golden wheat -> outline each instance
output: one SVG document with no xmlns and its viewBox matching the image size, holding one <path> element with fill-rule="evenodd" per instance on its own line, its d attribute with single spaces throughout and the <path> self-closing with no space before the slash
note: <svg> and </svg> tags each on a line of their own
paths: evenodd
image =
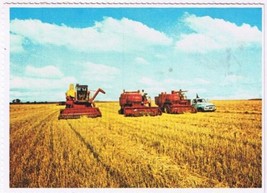
<svg viewBox="0 0 267 193">
<path fill-rule="evenodd" d="M 185 187 L 262 187 L 262 118 L 261 101 L 213 101 L 217 106 L 217 111 L 212 113 L 203 113 L 175 115 L 167 114 L 154 117 L 126 117 L 118 114 L 119 105 L 115 102 L 97 104 L 102 113 L 102 117 L 93 119 L 83 117 L 79 119 L 67 120 L 58 120 L 59 109 L 64 107 L 52 104 L 34 105 L 10 105 L 10 187 L 172 187 L 176 188 Z"/>
</svg>

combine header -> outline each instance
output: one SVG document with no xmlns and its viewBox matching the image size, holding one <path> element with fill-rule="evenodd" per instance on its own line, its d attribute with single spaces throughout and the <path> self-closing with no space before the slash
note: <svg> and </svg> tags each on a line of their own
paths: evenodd
<svg viewBox="0 0 267 193">
<path fill-rule="evenodd" d="M 157 107 L 151 107 L 151 102 L 148 100 L 147 93 L 144 93 L 144 91 L 140 92 L 139 90 L 137 91 L 126 91 L 124 90 L 122 94 L 120 96 L 119 100 L 121 108 L 119 111 L 119 114 L 123 114 L 126 116 L 141 116 L 146 115 L 155 116 L 160 115 L 162 114 L 161 110 Z"/>
<path fill-rule="evenodd" d="M 191 105 L 191 101 L 187 99 L 184 93 L 188 91 L 182 91 L 181 89 L 178 91 L 171 91 L 171 94 L 167 94 L 166 92 L 159 94 L 159 96 L 155 97 L 155 101 L 156 105 L 158 105 L 162 112 L 173 114 L 180 114 L 186 112 L 196 113 L 198 111 Z"/>
<path fill-rule="evenodd" d="M 75 90 L 73 84 L 70 84 L 69 89 L 66 93 L 66 107 L 60 111 L 59 119 L 67 119 L 80 118 L 80 116 L 85 116 L 94 118 L 96 117 L 100 117 L 102 116 L 100 111 L 99 108 L 95 107 L 94 102 L 93 102 L 99 92 L 106 94 L 103 90 L 99 88 L 95 93 L 91 99 L 90 96 L 90 92 L 87 85 L 82 85 L 76 84 Z"/>
</svg>

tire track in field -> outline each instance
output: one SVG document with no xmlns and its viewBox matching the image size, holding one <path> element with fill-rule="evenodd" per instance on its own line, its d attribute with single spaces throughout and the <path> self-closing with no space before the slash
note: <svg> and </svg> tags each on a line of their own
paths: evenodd
<svg viewBox="0 0 267 193">
<path fill-rule="evenodd" d="M 53 140 L 54 140 L 53 130 L 54 130 L 51 124 L 49 131 L 49 151 L 51 156 L 49 158 L 48 171 L 48 175 L 47 173 L 48 179 L 47 186 L 52 184 L 53 182 L 53 174 L 55 173 L 53 173 L 55 169 L 54 169 L 55 167 L 53 163 L 54 157 L 54 144 Z"/>
<path fill-rule="evenodd" d="M 254 148 L 255 148 L 257 144 L 254 143 L 249 141 L 248 139 L 241 140 L 237 140 L 237 139 L 233 137 L 234 138 L 223 136 L 222 136 L 219 134 L 215 134 L 211 132 L 210 133 L 206 133 L 202 131 L 194 132 L 194 131 L 181 128 L 178 128 L 179 132 L 182 132 L 188 135 L 188 136 L 197 135 L 200 137 L 201 137 L 212 140 L 224 140 L 229 142 L 233 144 L 234 145 L 238 143 L 240 143 L 244 145 L 248 145 Z M 165 130 L 164 133 L 158 133 L 153 130 L 143 129 L 146 133 L 156 136 L 154 137 L 159 137 L 163 139 L 166 138 L 166 133 L 169 130 Z M 124 125 L 128 127 L 126 128 L 130 128 L 141 129 L 143 128 L 140 128 L 130 121 L 130 122 L 123 123 L 125 122 L 120 122 L 121 125 Z M 168 125 L 167 127 L 165 123 L 152 123 L 152 126 L 155 128 L 159 127 L 162 128 L 166 127 L 166 129 L 168 129 Z M 168 135 L 168 138 L 175 141 L 177 140 L 177 136 L 172 135 Z M 191 143 L 187 143 L 183 140 L 179 141 L 187 146 L 191 146 Z M 196 124 L 191 124 L 191 126 L 196 127 L 200 127 L 207 128 L 204 126 L 199 126 Z M 133 131 L 131 134 L 135 134 L 135 136 L 138 136 L 139 133 Z M 188 124 L 186 123 L 178 123 L 185 126 Z M 141 137 L 143 136 L 141 135 L 138 137 L 144 140 L 145 138 Z M 176 128 L 172 128 L 170 129 L 174 129 Z"/>
<path fill-rule="evenodd" d="M 66 187 L 66 183 L 67 183 L 65 175 L 62 176 L 64 177 L 58 178 L 53 177 L 59 174 L 57 173 L 61 173 L 66 167 L 66 151 L 64 147 L 65 145 L 63 141 L 64 136 L 63 135 L 59 137 L 59 133 L 63 132 L 57 127 L 54 128 L 52 124 L 49 129 L 49 152 L 50 154 L 47 173 L 47 180 L 45 186 L 46 187 L 54 187 L 52 188 Z M 59 159 L 60 159 L 60 162 L 63 162 L 63 166 L 54 160 Z M 60 156 L 62 153 L 63 157 L 61 158 Z M 59 120 L 55 117 L 54 118 L 55 120 Z"/>
<path fill-rule="evenodd" d="M 101 165 L 107 172 L 110 176 L 115 177 L 117 182 L 119 182 L 119 187 L 122 188 L 126 188 L 131 186 L 127 183 L 127 182 L 124 176 L 120 174 L 120 172 L 110 166 L 102 161 L 99 154 L 97 153 L 92 144 L 89 143 L 85 141 L 85 138 L 81 136 L 81 134 L 73 128 L 73 127 L 68 121 L 68 124 L 71 129 L 79 140 L 86 146 L 89 151 L 93 156 L 97 162 L 101 164 Z"/>
<path fill-rule="evenodd" d="M 15 150 L 19 150 L 19 148 L 17 148 L 17 146 L 24 147 L 27 149 L 29 149 L 29 147 L 25 147 L 25 141 L 27 141 L 26 139 L 30 140 L 29 138 L 35 139 L 33 143 L 29 143 L 34 145 L 30 145 L 33 146 L 35 146 L 38 142 L 39 137 L 36 140 L 36 134 L 39 136 L 41 131 L 42 131 L 42 127 L 41 126 L 45 125 L 43 124 L 49 122 L 51 118 L 56 113 L 54 112 L 50 114 L 49 114 L 43 119 L 38 120 L 38 121 L 35 125 L 31 126 L 29 126 L 28 130 L 32 130 L 31 131 L 29 135 L 25 135 L 25 132 L 23 136 L 23 137 L 16 139 L 16 141 L 14 143 L 10 144 L 10 148 L 11 152 Z M 22 154 L 25 153 L 22 151 L 18 151 Z M 24 146 L 21 146 L 21 144 L 24 144 Z M 37 130 L 37 133 L 36 132 Z"/>
<path fill-rule="evenodd" d="M 53 135 L 54 128 L 53 126 L 54 120 L 58 119 L 55 117 L 57 116 L 52 116 L 57 113 L 55 112 L 56 113 L 52 113 L 50 117 L 47 117 L 48 122 L 47 123 L 47 128 L 46 132 L 48 132 L 45 134 L 42 146 L 43 147 L 46 145 L 48 146 L 46 147 L 49 153 L 49 157 L 47 175 L 43 176 L 43 174 L 40 175 L 39 173 L 43 173 L 43 171 L 42 171 L 37 171 L 37 175 L 36 176 L 38 183 L 37 187 L 43 187 L 44 185 L 44 184 L 39 184 L 40 177 L 41 179 L 46 178 L 47 184 L 46 183 L 45 186 L 47 186 L 48 187 L 50 183 L 50 178 L 48 177 L 51 177 L 50 173 L 52 160 L 54 159 L 54 133 Z M 38 165 L 37 166 L 40 170 L 42 169 L 43 170 L 42 165 L 43 163 L 42 162 L 44 158 L 47 155 L 42 154 L 42 156 L 37 158 Z M 48 138 L 47 142 L 46 142 L 47 144 L 44 144 L 46 140 L 44 139 L 47 138 Z M 38 144 L 37 142 L 36 146 Z M 49 130 L 48 128 L 49 125 Z"/>
<path fill-rule="evenodd" d="M 146 143 L 148 146 L 157 148 L 156 142 L 153 142 L 153 139 L 145 137 L 144 137 L 142 133 L 138 132 L 135 131 L 139 129 L 141 129 L 145 131 L 148 135 L 152 135 L 153 136 L 157 139 L 166 139 L 174 141 L 176 144 L 180 143 L 188 147 L 190 147 L 194 148 L 192 144 L 192 141 L 185 141 L 184 138 L 173 135 L 170 134 L 166 135 L 166 132 L 162 133 L 158 133 L 155 131 L 150 129 L 146 129 L 140 128 L 131 122 L 126 123 L 120 122 L 121 125 L 123 125 L 128 128 L 127 131 L 128 132 L 124 132 L 120 133 L 120 135 L 125 136 L 129 136 L 128 138 L 135 141 L 137 140 L 141 142 L 142 143 Z M 235 147 L 239 143 L 244 145 L 245 146 L 249 146 L 254 149 L 258 146 L 252 142 L 249 142 L 247 139 L 243 141 L 239 140 L 232 139 L 227 137 L 220 136 L 217 134 L 208 134 L 200 132 L 195 132 L 189 131 L 185 129 L 180 129 L 178 130 L 184 133 L 184 134 L 189 136 L 196 135 L 203 138 L 203 141 L 207 141 L 204 139 L 207 139 L 211 141 L 215 140 L 222 141 L 228 141 L 230 146 L 230 144 Z M 157 124 L 151 124 L 155 127 L 160 126 Z M 167 126 L 163 124 L 159 127 L 162 127 Z M 204 146 L 200 145 L 201 147 L 199 148 L 204 148 Z"/>
<path fill-rule="evenodd" d="M 149 138 L 144 138 L 139 132 L 135 132 L 134 129 L 138 129 L 138 126 L 135 124 L 131 124 L 131 121 L 127 123 L 124 123 L 120 122 L 120 124 L 126 125 L 124 126 L 131 129 L 130 132 L 128 128 L 124 130 L 128 132 L 122 132 L 121 135 L 132 136 L 134 136 L 133 140 L 144 141 L 146 142 L 144 143 L 150 144 L 153 140 Z M 156 137 L 161 137 L 161 139 L 165 139 L 170 137 L 171 140 L 176 140 L 176 144 L 177 142 L 177 136 L 165 135 L 163 134 L 165 133 L 157 133 L 154 131 L 150 129 L 146 129 L 146 133 L 148 130 L 149 132 L 147 133 L 151 134 Z M 186 146 L 191 147 L 192 145 L 190 141 L 188 142 L 183 141 L 185 140 L 180 140 L 183 138 L 180 138 L 179 142 L 186 145 Z M 228 154 L 228 158 L 237 159 L 235 160 L 242 161 L 242 155 L 241 158 L 237 158 L 236 156 L 230 157 Z M 203 137 L 207 137 L 208 140 L 210 136 L 209 134 L 201 133 L 202 135 L 199 136 Z M 217 134 L 214 138 L 221 141 L 226 139 L 222 137 L 218 137 Z M 184 131 L 182 132 L 186 131 L 184 132 L 189 136 L 193 134 L 186 130 L 182 130 Z M 239 141 L 236 141 L 230 140 L 229 143 L 230 141 L 229 145 L 232 143 L 236 144 Z M 244 142 L 244 144 L 251 146 L 252 144 Z M 197 132 L 193 132 L 194 135 L 198 135 L 198 133 Z M 165 125 L 161 125 L 161 127 L 167 126 Z M 208 179 L 209 175 L 205 175 Z M 155 125 L 153 126 L 159 126 L 157 125 L 153 124 Z M 145 130 L 145 129 L 142 128 L 142 130 Z M 212 139 L 213 138 L 209 139 L 212 140 Z M 242 140 L 241 142 L 243 143 Z M 195 172 L 198 173 L 200 172 Z M 201 174 L 203 175 L 205 174 Z M 254 145 L 255 147 L 255 144 Z"/>
<path fill-rule="evenodd" d="M 114 134 L 109 134 L 108 138 L 117 139 L 117 141 L 131 141 L 129 148 L 134 147 L 138 152 L 135 152 L 134 155 L 132 154 L 133 150 L 127 151 L 126 149 L 127 153 L 121 155 L 121 162 L 124 162 L 126 157 L 124 155 L 133 155 L 135 163 L 141 164 L 140 168 L 141 167 L 144 173 L 140 175 L 144 176 L 143 180 L 148 180 L 146 185 L 143 187 L 170 187 L 179 186 L 184 186 L 180 182 L 182 179 L 186 181 L 191 179 L 191 176 L 194 176 L 196 178 L 197 174 L 193 172 L 187 173 L 184 168 L 180 166 L 173 161 L 171 156 L 162 153 L 158 153 L 151 151 L 153 147 L 151 145 L 153 140 L 147 138 L 143 141 L 144 135 L 142 131 L 139 136 L 135 136 L 138 126 L 131 124 L 132 127 L 130 133 L 129 130 L 125 128 L 124 132 L 120 132 L 117 127 L 111 128 Z M 114 141 L 116 145 L 120 145 L 115 141 Z M 196 183 L 200 183 L 200 181 L 196 180 Z M 143 163 L 138 161 L 142 159 Z M 119 137 L 115 134 L 115 133 L 119 134 Z M 163 173 L 159 174 L 159 172 L 160 171 Z M 102 122 L 106 124 L 106 121 Z M 121 121 L 120 124 L 124 124 Z M 105 134 L 104 130 L 102 133 Z M 118 138 L 120 137 L 120 140 Z M 141 148 L 141 154 L 140 152 Z"/>
<path fill-rule="evenodd" d="M 193 136 L 197 135 L 197 136 L 212 140 L 224 141 L 224 140 L 229 142 L 233 144 L 237 144 L 240 143 L 244 145 L 248 145 L 254 148 L 258 144 L 251 142 L 247 139 L 241 140 L 240 138 L 239 140 L 234 137 L 222 136 L 219 134 L 221 133 L 215 134 L 211 132 L 207 133 L 208 132 L 198 131 L 196 132 L 191 130 L 180 128 L 179 127 L 179 131 L 184 133 L 190 136 L 194 135 Z M 195 124 L 191 124 L 192 127 L 195 127 L 200 128 L 200 127 L 205 129 L 206 127 L 207 126 Z M 176 140 L 176 136 L 172 136 L 170 135 L 169 137 L 174 140 Z M 155 127 L 159 126 L 159 124 L 152 123 Z M 187 123 L 178 123 L 182 125 L 187 125 Z M 158 136 L 163 137 L 164 137 L 163 134 L 158 134 Z M 160 127 L 163 127 L 167 125 L 161 124 Z"/>
<path fill-rule="evenodd" d="M 57 112 L 53 112 L 44 119 L 40 121 L 40 123 L 34 128 L 39 129 L 34 141 L 32 144 L 34 144 L 29 149 L 32 153 L 26 159 L 27 161 L 25 162 L 29 163 L 31 160 L 35 160 L 38 161 L 38 158 L 36 158 L 36 152 L 35 154 L 38 144 L 38 143 L 42 143 L 44 138 L 46 134 L 44 131 L 45 126 L 50 123 L 51 119 L 53 118 L 56 113 Z M 33 166 L 28 165 L 25 170 L 30 172 L 31 173 L 32 173 L 34 169 Z M 51 155 L 53 156 L 53 151 Z M 51 144 L 52 143 L 48 144 L 51 145 Z M 43 146 L 43 144 L 40 145 Z M 39 167 L 38 164 L 37 166 Z"/>
<path fill-rule="evenodd" d="M 26 148 L 32 150 L 32 146 L 35 150 L 37 146 L 37 144 L 41 141 L 39 140 L 43 138 L 40 137 L 45 135 L 45 133 L 43 131 L 44 126 L 48 124 L 49 123 L 56 112 L 54 112 L 50 114 L 45 118 L 40 120 L 38 124 L 33 128 L 32 129 L 32 135 L 30 136 L 33 136 L 32 138 L 35 136 L 35 137 L 33 141 L 32 145 L 30 145 L 31 148 L 27 147 L 29 148 Z M 30 155 L 27 159 L 27 161 L 31 160 L 31 159 L 34 154 L 30 154 Z M 36 134 L 34 136 L 34 133 Z M 37 130 L 37 133 L 35 133 L 36 132 Z"/>
<path fill-rule="evenodd" d="M 29 164 L 32 160 L 36 160 L 35 157 L 36 156 L 35 151 L 37 147 L 37 144 L 40 143 L 41 139 L 44 138 L 45 133 L 43 132 L 43 128 L 54 116 L 57 112 L 53 112 L 49 114 L 48 115 L 48 116 L 43 119 L 38 120 L 38 122 L 32 129 L 31 127 L 32 133 L 31 131 L 30 136 L 26 136 L 23 138 L 28 138 L 28 142 L 29 141 L 31 140 L 29 138 L 33 139 L 31 144 L 25 144 L 21 147 L 25 149 L 16 148 L 17 151 L 13 153 L 14 149 L 10 146 L 11 157 L 10 158 L 10 171 L 14 171 L 10 173 L 10 186 L 21 187 L 28 187 L 30 184 L 30 180 L 26 176 L 34 172 L 35 168 L 34 166 Z M 12 183 L 12 174 L 16 176 L 16 170 L 23 170 L 23 174 L 22 179 L 20 182 L 14 182 L 15 184 Z M 12 155 L 16 156 L 18 158 L 25 160 L 23 163 L 20 160 L 14 160 L 15 164 L 13 163 L 12 165 Z M 22 144 L 18 142 L 18 146 Z M 20 164 L 16 164 L 18 161 Z M 28 165 L 25 165 L 25 163 L 28 164 Z M 30 146 L 25 146 L 28 145 Z M 23 164 L 22 166 L 21 163 Z"/>
<path fill-rule="evenodd" d="M 30 115 L 27 114 L 25 119 L 23 119 L 19 121 L 14 121 L 12 117 L 10 119 L 10 141 L 11 145 L 14 140 L 17 144 L 19 139 L 22 143 L 28 136 L 24 134 L 31 132 L 32 132 L 32 128 L 37 127 L 38 127 L 38 124 L 40 124 L 39 119 L 43 117 L 43 113 L 47 113 L 47 110 L 42 110 L 41 112 L 38 108 L 38 112 L 33 113 Z M 56 113 L 56 111 L 51 111 L 49 115 L 45 114 L 48 116 L 52 113 Z M 36 120 L 36 122 L 33 121 Z M 21 137 L 22 136 L 24 137 Z"/>
</svg>

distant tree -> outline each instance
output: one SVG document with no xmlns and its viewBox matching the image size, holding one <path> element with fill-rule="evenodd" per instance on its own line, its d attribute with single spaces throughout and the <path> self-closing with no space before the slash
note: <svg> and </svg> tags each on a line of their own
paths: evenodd
<svg viewBox="0 0 267 193">
<path fill-rule="evenodd" d="M 21 100 L 19 99 L 16 99 L 12 100 L 12 103 L 21 103 Z"/>
</svg>

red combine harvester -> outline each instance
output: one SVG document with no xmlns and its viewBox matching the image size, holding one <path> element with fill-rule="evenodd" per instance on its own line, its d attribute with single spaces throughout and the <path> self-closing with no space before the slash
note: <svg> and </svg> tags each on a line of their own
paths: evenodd
<svg viewBox="0 0 267 193">
<path fill-rule="evenodd" d="M 166 92 L 162 92 L 159 96 L 155 97 L 155 101 L 156 105 L 158 105 L 162 112 L 173 114 L 180 114 L 186 112 L 196 113 L 198 111 L 191 105 L 191 101 L 187 99 L 184 93 L 188 91 L 182 91 L 181 89 L 178 91 L 171 91 L 171 94 L 167 94 Z"/>
<path fill-rule="evenodd" d="M 65 109 L 60 110 L 60 114 L 58 118 L 61 119 L 70 119 L 79 118 L 82 116 L 92 117 L 93 118 L 102 116 L 100 111 L 99 108 L 95 107 L 94 102 L 93 102 L 99 92 L 106 94 L 103 90 L 99 88 L 95 93 L 91 99 L 90 96 L 90 92 L 87 85 L 82 85 L 76 84 L 75 90 L 73 84 L 70 84 L 69 89 L 66 93 L 66 105 Z"/>
<path fill-rule="evenodd" d="M 139 90 L 137 91 L 126 91 L 124 90 L 122 94 L 120 96 L 119 100 L 121 108 L 119 111 L 119 114 L 123 114 L 126 116 L 141 116 L 146 115 L 155 116 L 160 115 L 162 114 L 161 110 L 157 107 L 151 107 L 151 104 L 149 100 L 148 101 L 147 93 L 141 92 Z"/>
</svg>

